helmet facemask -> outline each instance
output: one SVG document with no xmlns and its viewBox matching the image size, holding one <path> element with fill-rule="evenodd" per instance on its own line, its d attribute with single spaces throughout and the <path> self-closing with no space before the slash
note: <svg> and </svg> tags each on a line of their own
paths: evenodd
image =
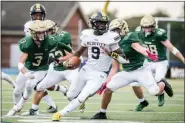
<svg viewBox="0 0 185 123">
<path fill-rule="evenodd" d="M 46 11 L 44 6 L 38 3 L 36 4 L 34 4 L 30 9 L 30 16 L 32 20 L 44 20 L 45 19 Z M 40 14 L 40 15 L 39 19 L 38 16 L 37 18 L 38 14 Z"/>
</svg>

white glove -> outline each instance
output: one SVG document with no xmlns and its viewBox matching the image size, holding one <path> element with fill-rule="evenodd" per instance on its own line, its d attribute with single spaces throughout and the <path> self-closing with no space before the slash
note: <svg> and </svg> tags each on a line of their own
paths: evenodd
<svg viewBox="0 0 185 123">
<path fill-rule="evenodd" d="M 28 72 L 27 72 L 23 75 L 27 78 L 30 79 L 34 79 L 35 77 L 35 76 Z"/>
</svg>

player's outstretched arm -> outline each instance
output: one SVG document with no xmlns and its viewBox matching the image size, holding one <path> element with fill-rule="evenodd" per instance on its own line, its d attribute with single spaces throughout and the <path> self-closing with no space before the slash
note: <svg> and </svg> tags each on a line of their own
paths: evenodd
<svg viewBox="0 0 185 123">
<path fill-rule="evenodd" d="M 185 64 L 185 61 L 183 56 L 176 47 L 174 47 L 172 43 L 168 40 L 164 41 L 161 41 L 162 44 L 166 47 L 178 58 Z"/>
<path fill-rule="evenodd" d="M 138 43 L 132 43 L 131 47 L 138 52 L 144 55 L 145 56 L 150 58 L 151 60 L 156 61 L 158 60 L 158 57 L 154 54 L 153 54 L 146 49 L 146 48 L 142 46 Z"/>
</svg>

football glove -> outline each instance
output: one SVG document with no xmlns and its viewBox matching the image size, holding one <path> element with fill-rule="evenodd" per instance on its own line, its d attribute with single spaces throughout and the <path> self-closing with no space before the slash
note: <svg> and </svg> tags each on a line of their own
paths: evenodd
<svg viewBox="0 0 185 123">
<path fill-rule="evenodd" d="M 34 75 L 28 72 L 27 72 L 23 75 L 27 78 L 30 79 L 34 79 L 36 77 Z"/>
<path fill-rule="evenodd" d="M 101 95 L 102 93 L 106 88 L 107 82 L 105 82 L 97 92 L 98 95 Z"/>
<path fill-rule="evenodd" d="M 158 60 L 158 56 L 154 54 L 150 53 L 152 52 L 146 51 L 148 55 L 148 56 L 151 60 L 156 61 Z"/>
</svg>

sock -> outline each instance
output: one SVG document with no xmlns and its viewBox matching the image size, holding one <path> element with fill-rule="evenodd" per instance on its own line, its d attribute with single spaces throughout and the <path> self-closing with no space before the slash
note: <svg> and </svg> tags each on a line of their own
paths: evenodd
<svg viewBox="0 0 185 123">
<path fill-rule="evenodd" d="M 14 92 L 13 96 L 14 104 L 16 105 L 20 100 L 22 96 L 22 94 L 15 94 Z"/>
<path fill-rule="evenodd" d="M 102 109 L 101 107 L 100 112 L 105 113 L 106 113 L 107 109 Z"/>
<path fill-rule="evenodd" d="M 53 106 L 51 107 L 56 108 L 56 106 L 54 102 L 50 96 L 48 95 L 44 96 L 43 98 L 49 106 Z"/>
<path fill-rule="evenodd" d="M 146 99 L 142 98 L 140 99 L 139 100 L 140 103 L 144 101 Z"/>
<path fill-rule="evenodd" d="M 37 110 L 38 110 L 39 106 L 36 104 L 32 104 L 32 109 Z"/>
<path fill-rule="evenodd" d="M 83 103 L 81 102 L 77 99 L 75 99 L 71 101 L 63 110 L 59 111 L 60 112 L 62 116 L 64 116 L 71 112 L 81 105 Z"/>
<path fill-rule="evenodd" d="M 68 93 L 67 92 L 67 88 L 63 86 L 57 85 L 56 83 L 54 90 L 55 91 L 59 91 L 63 93 L 64 94 Z"/>
</svg>

